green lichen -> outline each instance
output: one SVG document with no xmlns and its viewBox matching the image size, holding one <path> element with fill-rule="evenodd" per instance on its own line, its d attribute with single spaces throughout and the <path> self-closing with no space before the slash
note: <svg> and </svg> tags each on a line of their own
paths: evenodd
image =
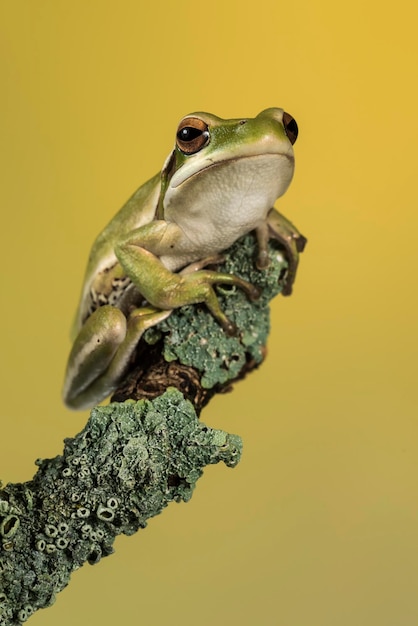
<svg viewBox="0 0 418 626">
<path fill-rule="evenodd" d="M 239 461 L 241 450 L 241 438 L 208 427 L 198 420 L 192 404 L 178 391 L 172 388 L 153 401 L 115 403 L 94 409 L 84 430 L 74 438 L 66 440 L 63 455 L 56 458 L 36 461 L 39 470 L 31 482 L 6 486 L 0 493 L 0 626 L 16 625 L 25 621 L 37 610 L 53 604 L 57 593 L 68 584 L 71 573 L 87 562 L 93 565 L 112 552 L 115 537 L 120 534 L 131 535 L 141 528 L 145 528 L 148 519 L 158 514 L 171 502 L 188 501 L 205 466 L 223 461 L 228 467 L 234 467 Z"/>
<path fill-rule="evenodd" d="M 271 239 L 269 246 L 270 264 L 267 269 L 261 271 L 256 268 L 255 263 L 257 248 L 255 237 L 250 234 L 236 242 L 225 254 L 225 262 L 219 266 L 219 271 L 240 276 L 260 288 L 262 296 L 256 301 L 251 303 L 241 289 L 234 287 L 217 286 L 216 289 L 222 309 L 239 330 L 237 336 L 227 336 L 219 324 L 204 306 L 187 306 L 174 311 L 170 317 L 145 333 L 144 339 L 151 345 L 163 337 L 163 354 L 166 361 L 179 360 L 182 364 L 192 366 L 201 372 L 201 380 L 202 386 L 209 389 L 218 384 L 224 384 L 236 378 L 248 359 L 261 363 L 270 327 L 269 318 L 269 301 L 283 290 L 285 276 L 288 265 L 279 244 Z"/>
</svg>

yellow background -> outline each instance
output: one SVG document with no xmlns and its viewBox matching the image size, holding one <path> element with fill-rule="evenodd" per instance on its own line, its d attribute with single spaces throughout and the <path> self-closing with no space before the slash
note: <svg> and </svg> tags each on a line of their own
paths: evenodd
<svg viewBox="0 0 418 626">
<path fill-rule="evenodd" d="M 268 361 L 228 396 L 215 398 L 201 419 L 244 437 L 244 459 L 234 472 L 221 465 L 207 469 L 190 504 L 173 505 L 134 537 L 117 539 L 115 556 L 79 571 L 53 607 L 30 618 L 33 625 L 138 623 L 150 625 L 407 626 L 418 624 L 418 532 L 417 289 L 417 162 L 418 126 L 416 14 L 412 0 L 338 3 L 334 0 L 170 2 L 75 0 L 0 0 L 0 15 L 1 373 L 0 473 L 4 482 L 29 480 L 34 472 L 34 458 L 60 454 L 63 438 L 81 430 L 87 414 L 70 414 L 60 403 L 61 380 L 69 345 L 68 334 L 89 249 L 95 235 L 139 184 L 158 171 L 171 148 L 178 119 L 192 110 L 207 110 L 223 117 L 253 116 L 265 107 L 282 106 L 296 117 L 300 129 L 295 180 L 279 207 L 309 238 L 293 297 L 274 301 Z"/>
</svg>

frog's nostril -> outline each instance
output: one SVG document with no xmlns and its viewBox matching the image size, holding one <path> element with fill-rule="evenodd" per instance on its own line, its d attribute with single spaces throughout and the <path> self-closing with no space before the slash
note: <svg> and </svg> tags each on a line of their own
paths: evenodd
<svg viewBox="0 0 418 626">
<path fill-rule="evenodd" d="M 294 144 L 298 136 L 298 127 L 295 119 L 291 115 L 284 111 L 283 116 L 283 123 L 286 134 L 290 140 L 291 144 Z"/>
<path fill-rule="evenodd" d="M 240 120 L 239 124 L 242 125 L 246 124 L 247 120 L 245 119 L 241 119 L 243 120 Z"/>
</svg>

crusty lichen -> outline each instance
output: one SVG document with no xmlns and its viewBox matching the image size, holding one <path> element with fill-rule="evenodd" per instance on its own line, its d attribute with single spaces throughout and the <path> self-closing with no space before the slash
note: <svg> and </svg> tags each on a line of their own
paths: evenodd
<svg viewBox="0 0 418 626">
<path fill-rule="evenodd" d="M 270 327 L 269 316 L 269 301 L 283 290 L 288 264 L 280 246 L 275 240 L 270 240 L 269 245 L 270 265 L 264 270 L 258 270 L 255 265 L 257 246 L 254 234 L 250 234 L 238 241 L 225 252 L 225 261 L 218 266 L 219 271 L 240 276 L 260 289 L 261 297 L 252 303 L 240 288 L 234 287 L 217 286 L 216 289 L 222 309 L 239 330 L 237 336 L 228 336 L 204 305 L 196 306 L 187 306 L 173 312 L 171 316 L 145 333 L 145 340 L 149 343 L 154 343 L 163 336 L 163 354 L 166 361 L 178 360 L 183 364 L 192 366 L 201 372 L 201 383 L 203 387 L 210 388 L 237 379 L 248 358 L 261 363 Z"/>
<path fill-rule="evenodd" d="M 39 468 L 33 480 L 27 483 L 10 485 L 0 491 L 0 625 L 5 626 L 24 622 L 35 611 L 53 603 L 56 594 L 68 584 L 71 573 L 86 562 L 93 564 L 113 552 L 114 538 L 120 534 L 130 535 L 146 525 L 148 519 L 158 514 L 172 501 L 188 501 L 205 466 L 221 461 L 233 468 L 240 458 L 241 442 L 239 437 L 209 428 L 199 421 L 191 403 L 185 400 L 180 392 L 172 388 L 153 401 L 115 403 L 94 409 L 84 430 L 74 438 L 66 440 L 63 455 L 53 459 L 36 461 Z"/>
</svg>

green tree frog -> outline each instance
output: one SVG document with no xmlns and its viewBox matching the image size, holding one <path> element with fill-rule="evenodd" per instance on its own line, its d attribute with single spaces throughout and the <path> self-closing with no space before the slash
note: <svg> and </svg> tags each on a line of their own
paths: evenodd
<svg viewBox="0 0 418 626">
<path fill-rule="evenodd" d="M 290 294 L 298 262 L 298 253 L 302 251 L 306 240 L 288 220 L 273 208 L 274 203 L 288 188 L 294 172 L 293 145 L 299 132 L 295 120 L 280 108 L 268 108 L 253 118 L 223 119 L 208 113 L 194 113 L 182 118 L 177 129 L 176 142 L 161 171 L 137 190 L 96 239 L 91 251 L 73 332 L 73 345 L 68 362 L 63 392 L 64 401 L 70 408 L 83 409 L 97 404 L 112 392 L 126 373 L 139 340 L 145 331 L 167 317 L 174 308 L 194 303 L 204 303 L 228 334 L 235 329 L 220 307 L 213 286 L 217 284 L 238 285 L 251 299 L 259 296 L 257 288 L 236 276 L 206 269 L 208 263 L 242 236 L 254 230 L 258 241 L 257 267 L 261 270 L 268 265 L 267 243 L 271 236 L 281 241 L 287 252 L 289 267 L 284 294 Z"/>
</svg>

